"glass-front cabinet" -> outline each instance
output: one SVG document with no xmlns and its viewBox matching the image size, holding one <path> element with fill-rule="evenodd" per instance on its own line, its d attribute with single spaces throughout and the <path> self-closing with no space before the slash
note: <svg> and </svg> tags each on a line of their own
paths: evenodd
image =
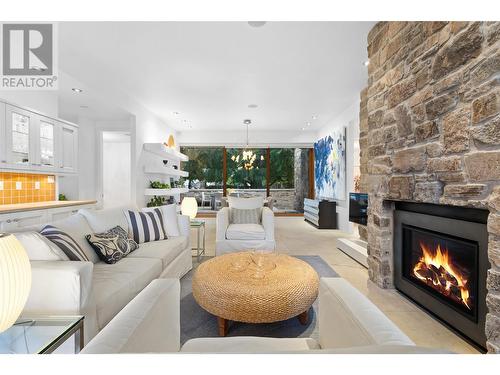
<svg viewBox="0 0 500 375">
<path fill-rule="evenodd" d="M 36 163 L 46 167 L 55 167 L 55 129 L 56 125 L 54 121 L 50 119 L 46 118 L 39 118 L 39 129 L 37 153 L 37 158 L 39 158 Z"/>
<path fill-rule="evenodd" d="M 36 115 L 27 111 L 8 105 L 6 107 L 6 127 L 5 131 L 6 135 L 6 151 L 7 163 L 10 164 L 23 165 L 28 166 L 34 163 L 34 146 L 32 143 L 33 136 L 32 134 L 34 127 L 33 123 Z"/>
<path fill-rule="evenodd" d="M 0 102 L 0 168 L 11 169 L 48 171 L 66 173 L 75 173 L 77 164 L 78 136 L 78 127 L 68 123 L 60 121 L 8 104 Z"/>
</svg>

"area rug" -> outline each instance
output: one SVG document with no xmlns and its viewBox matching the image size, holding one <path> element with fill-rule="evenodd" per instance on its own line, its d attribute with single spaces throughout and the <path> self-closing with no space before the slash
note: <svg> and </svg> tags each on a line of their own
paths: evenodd
<svg viewBox="0 0 500 375">
<path fill-rule="evenodd" d="M 192 278 L 194 271 L 193 269 L 181 279 L 181 344 L 184 344 L 189 339 L 201 337 L 218 337 L 218 327 L 216 317 L 202 309 L 195 301 L 192 294 Z M 236 322 L 232 322 L 229 327 L 229 331 L 227 336 L 254 336 L 283 338 L 302 337 L 307 337 L 318 338 L 317 317 L 318 302 L 316 299 L 309 313 L 309 322 L 305 325 L 300 324 L 297 318 L 292 318 L 286 321 L 266 324 L 251 324 Z M 320 277 L 340 277 L 320 256 L 296 256 L 311 265 L 318 273 Z"/>
</svg>

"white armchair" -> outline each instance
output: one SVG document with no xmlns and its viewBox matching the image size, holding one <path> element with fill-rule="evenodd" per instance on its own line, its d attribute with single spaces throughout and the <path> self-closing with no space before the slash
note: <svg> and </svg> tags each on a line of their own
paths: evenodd
<svg viewBox="0 0 500 375">
<path fill-rule="evenodd" d="M 262 219 L 261 224 L 230 224 L 230 207 L 225 207 L 218 211 L 216 219 L 216 256 L 232 252 L 252 249 L 273 251 L 276 246 L 274 232 L 274 213 L 267 207 L 262 207 Z"/>
</svg>

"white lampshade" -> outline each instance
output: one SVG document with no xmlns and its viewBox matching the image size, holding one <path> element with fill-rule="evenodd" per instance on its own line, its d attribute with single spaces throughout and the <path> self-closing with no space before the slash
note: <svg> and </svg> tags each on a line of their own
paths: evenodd
<svg viewBox="0 0 500 375">
<path fill-rule="evenodd" d="M 15 322 L 21 313 L 28 298 L 31 287 L 31 266 L 25 250 L 19 241 L 13 235 L 0 233 L 0 333 L 11 327 Z"/>
<path fill-rule="evenodd" d="M 193 197 L 184 197 L 181 204 L 181 210 L 183 215 L 185 215 L 189 216 L 192 221 L 195 217 L 196 217 L 198 209 L 198 205 L 196 199 Z"/>
</svg>

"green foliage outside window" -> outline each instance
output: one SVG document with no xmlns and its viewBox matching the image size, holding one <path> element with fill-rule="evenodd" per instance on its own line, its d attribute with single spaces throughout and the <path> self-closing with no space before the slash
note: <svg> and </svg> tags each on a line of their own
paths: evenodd
<svg viewBox="0 0 500 375">
<path fill-rule="evenodd" d="M 182 169 L 190 173 L 187 179 L 189 189 L 223 189 L 223 148 L 217 147 L 181 147 L 181 152 L 189 156 L 189 161 L 184 163 Z M 266 189 L 266 149 L 251 149 L 254 156 L 250 169 L 244 165 L 250 161 L 243 159 L 243 148 L 227 148 L 226 152 L 227 174 L 227 188 L 240 189 Z M 272 189 L 281 189 L 294 188 L 294 148 L 271 148 L 270 153 L 270 179 L 269 184 Z"/>
<path fill-rule="evenodd" d="M 180 151 L 189 157 L 189 161 L 183 164 L 182 169 L 188 172 L 189 176 L 187 179 L 189 189 L 222 189 L 223 164 L 222 160 L 223 150 L 222 148 L 208 147 L 182 147 Z"/>
<path fill-rule="evenodd" d="M 227 149 L 227 187 L 234 189 L 266 189 L 266 149 L 253 149 L 249 150 L 239 149 Z"/>
</svg>

